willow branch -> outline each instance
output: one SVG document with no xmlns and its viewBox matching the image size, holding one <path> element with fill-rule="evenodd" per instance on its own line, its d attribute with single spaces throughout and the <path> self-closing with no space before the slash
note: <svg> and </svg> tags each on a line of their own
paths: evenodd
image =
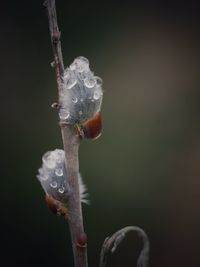
<svg viewBox="0 0 200 267">
<path fill-rule="evenodd" d="M 82 211 L 81 207 L 79 187 L 79 163 L 78 156 L 79 142 L 79 138 L 77 135 L 75 127 L 71 125 L 60 123 L 63 142 L 65 153 L 65 164 L 67 161 L 66 168 L 70 189 L 71 189 L 71 193 L 68 200 L 68 222 L 70 230 L 74 257 L 74 261 L 75 267 L 87 267 L 87 240 L 86 236 L 84 232 Z M 63 88 L 62 81 L 64 70 L 60 38 L 60 32 L 58 27 L 56 11 L 55 4 L 55 0 L 47 0 L 44 4 L 47 9 L 51 39 L 52 46 L 54 58 L 54 66 L 56 74 L 56 78 L 58 93 L 58 102 L 60 108 L 61 106 L 61 100 Z"/>
<path fill-rule="evenodd" d="M 132 231 L 137 232 L 138 235 L 142 238 L 143 242 L 143 248 L 141 252 L 137 261 L 137 267 L 146 267 L 148 266 L 148 262 L 150 246 L 148 238 L 145 232 L 140 228 L 136 226 L 128 226 L 118 231 L 111 236 L 106 238 L 102 246 L 100 257 L 100 262 L 99 267 L 106 267 L 109 252 L 114 253 L 117 248 L 121 242 L 122 242 L 126 235 L 127 234 Z"/>
</svg>

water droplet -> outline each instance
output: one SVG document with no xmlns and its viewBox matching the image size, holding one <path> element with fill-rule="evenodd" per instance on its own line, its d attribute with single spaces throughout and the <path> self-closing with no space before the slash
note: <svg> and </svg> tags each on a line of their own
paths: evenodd
<svg viewBox="0 0 200 267">
<path fill-rule="evenodd" d="M 64 151 L 60 149 L 55 149 L 54 152 L 56 158 L 56 162 L 59 164 L 63 162 L 64 160 Z"/>
<path fill-rule="evenodd" d="M 79 102 L 78 101 L 78 99 L 79 98 L 76 97 L 72 98 L 72 102 L 75 103 Z"/>
<path fill-rule="evenodd" d="M 51 169 L 55 167 L 56 163 L 56 162 L 51 151 L 48 152 L 47 152 L 43 155 L 42 159 L 44 164 L 45 164 L 47 168 Z"/>
<path fill-rule="evenodd" d="M 76 58 L 72 64 L 70 65 L 70 69 L 72 70 L 76 70 L 81 73 L 84 72 L 88 72 L 89 70 L 89 62 L 86 58 L 81 56 L 81 57 Z"/>
<path fill-rule="evenodd" d="M 42 160 L 45 161 L 49 159 L 47 158 L 50 158 L 52 153 L 53 152 L 49 151 L 47 152 L 43 155 Z M 43 172 L 43 169 L 41 168 L 40 167 L 39 172 Z"/>
<path fill-rule="evenodd" d="M 65 190 L 65 189 L 62 185 L 58 190 L 59 193 L 63 194 Z"/>
<path fill-rule="evenodd" d="M 84 112 L 80 110 L 79 113 L 79 115 L 82 115 L 83 113 Z"/>
<path fill-rule="evenodd" d="M 84 79 L 84 85 L 89 88 L 93 88 L 95 86 L 96 82 L 95 78 L 93 77 L 88 77 Z"/>
<path fill-rule="evenodd" d="M 70 70 L 74 71 L 76 68 L 76 64 L 74 62 L 70 65 L 69 69 L 70 67 Z"/>
<path fill-rule="evenodd" d="M 100 77 L 96 76 L 94 77 L 96 80 L 97 87 L 98 87 L 102 86 L 103 82 L 103 81 Z"/>
<path fill-rule="evenodd" d="M 57 186 L 57 182 L 56 181 L 52 181 L 54 182 L 50 183 L 50 185 L 52 188 L 56 188 Z"/>
<path fill-rule="evenodd" d="M 60 177 L 63 176 L 63 170 L 61 169 L 56 169 L 55 172 L 56 175 Z"/>
<path fill-rule="evenodd" d="M 99 91 L 95 91 L 93 97 L 96 101 L 97 100 L 101 97 L 101 93 Z"/>
<path fill-rule="evenodd" d="M 40 180 L 44 181 L 48 180 L 48 176 L 47 175 L 43 175 L 39 177 L 42 179 Z"/>
<path fill-rule="evenodd" d="M 80 56 L 76 58 L 75 61 L 78 61 L 89 65 L 89 60 L 86 58 L 82 56 Z"/>
<path fill-rule="evenodd" d="M 61 120 L 65 120 L 69 119 L 70 115 L 71 114 L 67 111 L 63 109 L 62 108 L 59 112 L 59 116 Z"/>
</svg>

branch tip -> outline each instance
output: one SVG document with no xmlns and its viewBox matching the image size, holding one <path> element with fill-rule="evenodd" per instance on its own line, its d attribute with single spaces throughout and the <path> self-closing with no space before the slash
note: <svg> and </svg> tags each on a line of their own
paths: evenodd
<svg viewBox="0 0 200 267">
<path fill-rule="evenodd" d="M 49 28 L 52 46 L 53 53 L 54 59 L 53 63 L 51 63 L 51 66 L 55 68 L 56 75 L 56 79 L 58 91 L 58 102 L 60 102 L 60 96 L 63 89 L 62 88 L 62 78 L 64 71 L 64 66 L 62 54 L 61 44 L 60 39 L 61 33 L 59 30 L 57 19 L 56 8 L 55 4 L 55 0 L 46 0 L 44 3 L 45 8 L 46 6 L 49 24 Z"/>
</svg>

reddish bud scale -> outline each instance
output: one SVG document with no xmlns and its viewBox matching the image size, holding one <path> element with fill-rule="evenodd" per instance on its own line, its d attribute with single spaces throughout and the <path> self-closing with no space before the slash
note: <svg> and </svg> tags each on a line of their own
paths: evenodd
<svg viewBox="0 0 200 267">
<path fill-rule="evenodd" d="M 96 138 L 100 137 L 102 129 L 102 125 L 100 112 L 97 112 L 95 116 L 91 119 L 82 124 L 80 130 L 80 135 L 85 138 L 92 139 L 98 139 Z"/>
<path fill-rule="evenodd" d="M 68 212 L 67 208 L 59 201 L 48 195 L 46 195 L 45 198 L 47 205 L 50 211 L 54 214 L 58 216 L 62 215 L 63 216 L 66 218 L 67 218 Z"/>
<path fill-rule="evenodd" d="M 52 197 L 48 195 L 45 195 L 45 199 L 48 207 L 50 211 L 56 215 L 57 215 L 58 210 L 57 201 Z"/>
</svg>

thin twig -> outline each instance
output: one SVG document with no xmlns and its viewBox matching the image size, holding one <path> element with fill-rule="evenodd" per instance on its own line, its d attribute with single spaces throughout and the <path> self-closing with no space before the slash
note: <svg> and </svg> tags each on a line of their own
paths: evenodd
<svg viewBox="0 0 200 267">
<path fill-rule="evenodd" d="M 68 201 L 68 209 L 69 211 L 68 220 L 71 236 L 74 257 L 74 261 L 75 267 L 87 267 L 87 240 L 86 236 L 84 232 L 82 212 L 80 199 L 79 184 L 79 164 L 78 155 L 79 143 L 80 141 L 77 135 L 75 127 L 71 125 L 60 123 L 61 127 L 62 136 L 65 153 L 66 165 L 66 169 L 68 177 L 69 184 L 71 191 Z M 63 89 L 62 80 L 63 75 L 64 71 L 64 67 L 61 48 L 60 36 L 60 32 L 58 27 L 56 11 L 55 4 L 55 0 L 47 0 L 44 4 L 47 9 L 49 22 L 49 26 L 52 46 L 54 58 L 54 65 L 56 74 L 56 78 L 58 91 L 58 105 L 61 106 L 61 98 Z"/>
<path fill-rule="evenodd" d="M 147 267 L 148 265 L 149 252 L 150 248 L 149 240 L 145 232 L 140 228 L 136 226 L 128 226 L 118 231 L 111 236 L 106 238 L 102 246 L 100 257 L 100 262 L 99 267 L 106 267 L 107 261 L 108 256 L 109 252 L 114 253 L 118 246 L 122 241 L 125 238 L 126 234 L 132 231 L 137 232 L 138 235 L 142 238 L 143 242 L 143 248 L 141 252 L 137 261 L 137 267 Z"/>
<path fill-rule="evenodd" d="M 61 42 L 60 40 L 61 34 L 60 30 L 59 32 L 59 27 L 58 27 L 56 10 L 55 5 L 55 0 L 46 0 L 44 3 L 44 5 L 47 9 L 48 19 L 49 23 L 49 27 L 51 38 L 52 47 L 54 59 L 53 65 L 55 69 L 56 74 L 56 78 L 58 93 L 58 100 L 60 103 L 60 96 L 62 92 L 62 78 L 64 71 L 64 67 L 62 55 Z"/>
</svg>

